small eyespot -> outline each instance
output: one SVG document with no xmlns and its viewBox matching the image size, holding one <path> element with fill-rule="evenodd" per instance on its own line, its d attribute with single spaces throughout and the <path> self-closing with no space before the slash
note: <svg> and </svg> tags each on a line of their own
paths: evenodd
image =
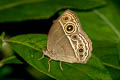
<svg viewBox="0 0 120 80">
<path fill-rule="evenodd" d="M 79 45 L 82 46 L 82 44 Z"/>
<path fill-rule="evenodd" d="M 72 24 L 67 24 L 65 27 L 65 28 L 66 33 L 70 34 L 68 33 L 73 33 L 75 30 L 75 26 Z"/>
<path fill-rule="evenodd" d="M 67 17 L 64 18 L 65 21 L 70 19 Z"/>
<path fill-rule="evenodd" d="M 83 55 L 84 53 L 84 49 L 82 48 L 78 48 L 77 51 L 79 54 L 79 55 Z"/>
<path fill-rule="evenodd" d="M 81 60 L 83 59 L 84 55 L 85 52 L 83 47 L 79 47 L 77 50 L 78 53 Z"/>
<path fill-rule="evenodd" d="M 80 55 L 80 57 L 83 57 L 83 55 Z"/>
<path fill-rule="evenodd" d="M 82 54 L 78 55 L 80 56 L 80 60 L 83 60 L 84 55 Z"/>
<path fill-rule="evenodd" d="M 81 43 L 77 46 L 82 47 L 83 45 Z"/>
<path fill-rule="evenodd" d="M 83 52 L 83 49 L 79 49 L 79 52 Z"/>
<path fill-rule="evenodd" d="M 65 15 L 62 19 L 64 21 L 66 21 L 64 22 L 70 21 L 70 17 Z"/>
<path fill-rule="evenodd" d="M 74 41 L 78 39 L 78 36 L 76 34 L 72 34 L 74 35 L 71 35 L 72 40 L 74 40 Z"/>
</svg>

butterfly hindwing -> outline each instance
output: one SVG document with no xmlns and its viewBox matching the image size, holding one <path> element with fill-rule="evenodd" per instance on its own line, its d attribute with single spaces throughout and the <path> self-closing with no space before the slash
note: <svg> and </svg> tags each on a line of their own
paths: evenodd
<svg viewBox="0 0 120 80">
<path fill-rule="evenodd" d="M 55 60 L 56 60 L 72 63 L 86 63 L 91 55 L 92 48 L 92 44 L 91 40 L 90 40 L 85 32 L 84 33 L 81 27 L 80 22 L 76 15 L 70 10 L 66 10 L 54 23 L 50 30 L 48 35 L 47 48 L 47 53 L 44 54 L 48 56 L 52 59 Z"/>
</svg>

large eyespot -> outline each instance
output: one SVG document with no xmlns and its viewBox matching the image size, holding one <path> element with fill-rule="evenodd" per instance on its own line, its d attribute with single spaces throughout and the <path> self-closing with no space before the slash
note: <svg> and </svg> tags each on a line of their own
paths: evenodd
<svg viewBox="0 0 120 80">
<path fill-rule="evenodd" d="M 75 26 L 72 24 L 67 24 L 65 27 L 66 34 L 67 32 L 69 34 L 74 32 L 75 30 Z"/>
</svg>

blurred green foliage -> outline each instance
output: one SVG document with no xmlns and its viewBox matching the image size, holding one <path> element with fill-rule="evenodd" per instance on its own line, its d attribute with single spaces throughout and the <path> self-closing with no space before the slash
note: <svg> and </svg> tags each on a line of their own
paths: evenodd
<svg viewBox="0 0 120 80">
<path fill-rule="evenodd" d="M 6 40 L 4 41 L 9 44 L 12 49 L 12 51 L 17 53 L 23 60 L 20 59 L 14 54 L 6 58 L 3 58 L 0 62 L 0 76 L 1 80 L 5 75 L 11 74 L 12 69 L 7 66 L 4 65 L 7 64 L 27 64 L 35 68 L 37 70 L 35 71 L 28 67 L 27 69 L 28 73 L 35 77 L 35 79 L 39 80 L 40 79 L 39 75 L 46 76 L 44 75 L 50 76 L 43 79 L 47 79 L 68 80 L 119 80 L 120 78 L 120 26 L 120 22 L 119 24 L 120 18 L 120 7 L 119 5 L 120 1 L 118 0 L 73 0 L 75 1 L 69 0 L 1 0 L 0 5 L 0 21 L 1 23 L 6 22 L 21 21 L 30 20 L 34 20 L 47 19 L 54 15 L 56 12 L 61 13 L 66 9 L 71 9 L 78 15 L 79 19 L 84 31 L 86 32 L 91 39 L 93 43 L 93 52 L 92 56 L 87 64 L 76 64 L 62 63 L 63 67 L 63 71 L 60 70 L 59 66 L 59 62 L 53 61 L 51 63 L 51 72 L 48 72 L 48 66 L 47 62 L 49 58 L 45 57 L 42 61 L 37 60 L 41 57 L 42 53 L 42 49 L 46 48 L 46 44 L 47 36 L 46 34 L 30 34 L 20 35 L 14 36 Z M 2 48 L 3 40 L 2 35 L 0 38 L 0 44 L 1 44 L 0 48 Z M 43 73 L 41 73 L 37 72 L 39 71 Z M 45 75 L 41 74 L 44 73 Z M 42 27 L 44 26 L 39 26 Z"/>
<path fill-rule="evenodd" d="M 19 21 L 31 19 L 43 19 L 51 17 L 51 16 L 59 10 L 64 8 L 68 8 L 83 9 L 85 10 L 90 9 L 97 7 L 99 7 L 105 4 L 105 1 L 103 0 L 91 0 L 93 1 L 87 0 L 73 0 L 75 1 L 69 0 L 1 0 L 0 9 L 0 22 L 13 21 Z"/>
</svg>

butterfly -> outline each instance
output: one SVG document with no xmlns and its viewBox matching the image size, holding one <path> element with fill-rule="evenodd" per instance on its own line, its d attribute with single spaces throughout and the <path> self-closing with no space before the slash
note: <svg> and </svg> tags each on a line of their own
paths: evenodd
<svg viewBox="0 0 120 80">
<path fill-rule="evenodd" d="M 49 67 L 48 71 L 50 71 L 50 61 L 53 60 L 60 61 L 60 66 L 61 70 L 63 70 L 61 64 L 61 62 L 76 63 L 81 63 L 86 64 L 89 59 L 91 55 L 92 49 L 92 43 L 90 39 L 89 39 L 87 35 L 82 29 L 80 22 L 78 18 L 74 12 L 70 10 L 66 10 L 57 20 L 55 20 L 49 32 L 48 36 L 47 45 L 47 49 L 45 50 L 43 50 L 43 56 L 45 55 L 49 57 L 51 59 L 48 61 Z"/>
</svg>

